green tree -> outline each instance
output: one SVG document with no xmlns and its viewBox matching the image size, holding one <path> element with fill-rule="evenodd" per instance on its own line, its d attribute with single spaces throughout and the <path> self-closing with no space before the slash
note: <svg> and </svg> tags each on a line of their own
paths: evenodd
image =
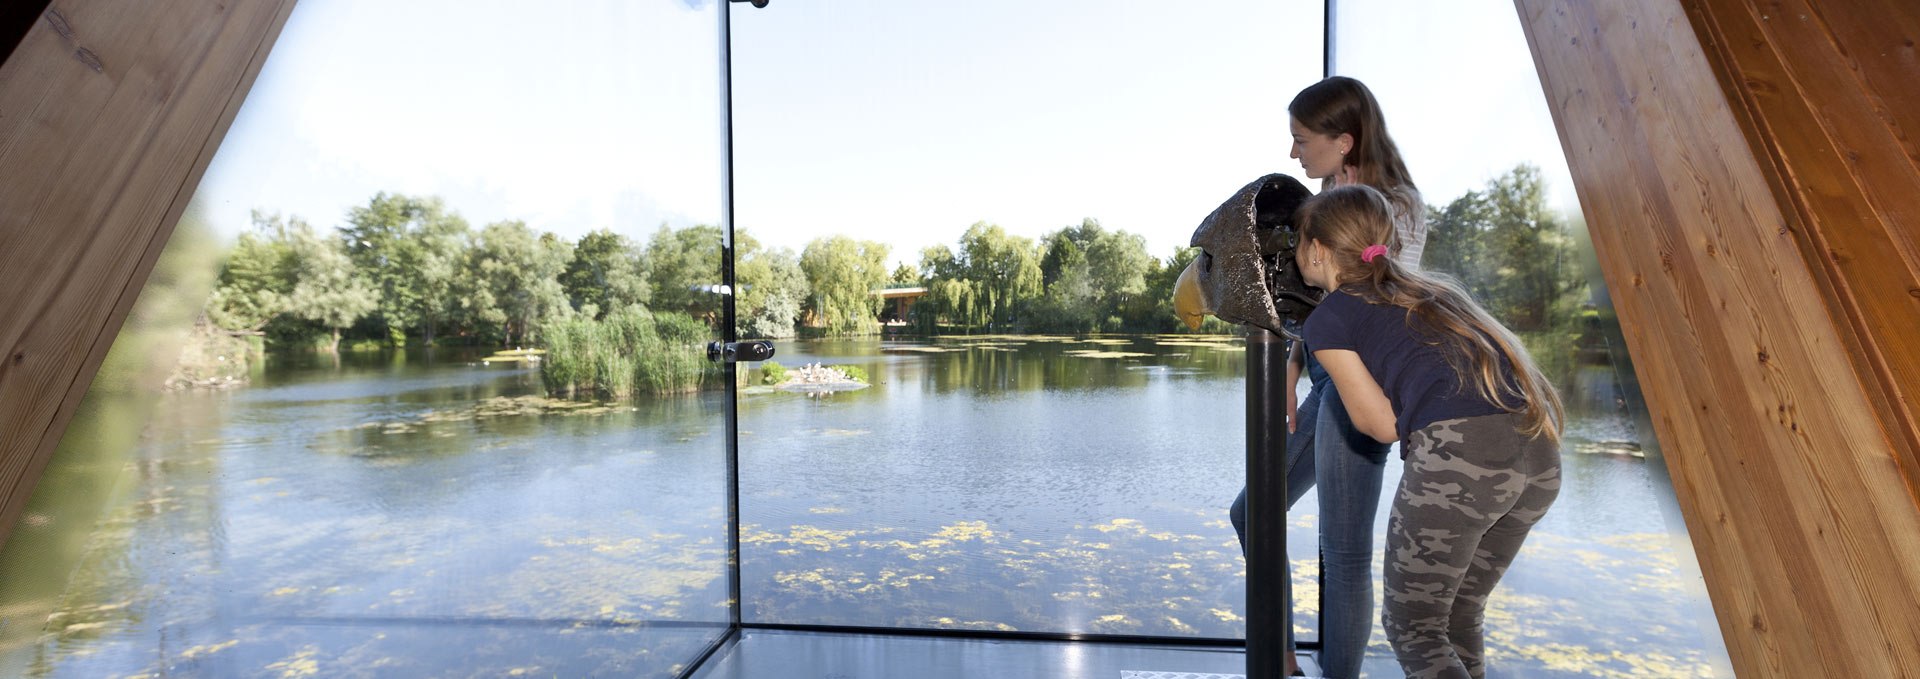
<svg viewBox="0 0 1920 679">
<path fill-rule="evenodd" d="M 574 308 L 599 319 L 609 312 L 635 304 L 647 304 L 651 298 L 651 290 L 643 264 L 643 254 L 639 247 L 626 237 L 603 228 L 582 236 L 575 246 L 573 257 L 559 279 Z"/>
<path fill-rule="evenodd" d="M 280 215 L 253 210 L 251 228 L 240 235 L 221 268 L 214 290 L 206 306 L 207 319 L 216 327 L 231 333 L 262 335 L 267 325 L 290 309 L 291 295 L 297 281 L 296 262 L 289 234 L 289 221 Z M 311 228 L 297 218 L 293 218 L 294 229 L 311 232 Z"/>
<path fill-rule="evenodd" d="M 1145 237 L 1117 230 L 1116 232 L 1099 232 L 1087 250 L 1089 272 L 1107 309 L 1116 310 L 1134 297 L 1146 292 L 1146 276 L 1153 267 L 1154 259 L 1148 254 Z M 1087 220 L 1093 228 L 1098 228 L 1097 222 Z"/>
<path fill-rule="evenodd" d="M 740 292 L 736 302 L 736 318 L 740 333 L 748 337 L 787 338 L 795 335 L 795 326 L 809 293 L 806 277 L 797 259 L 790 249 L 783 248 L 767 250 L 742 230 L 737 230 L 735 239 L 736 279 Z"/>
<path fill-rule="evenodd" d="M 331 332 L 330 353 L 337 353 L 342 331 L 378 308 L 377 291 L 358 275 L 344 242 L 340 239 L 317 235 L 306 224 L 296 221 L 290 231 L 295 275 L 297 280 L 289 295 L 289 309 L 293 315 L 313 322 Z"/>
<path fill-rule="evenodd" d="M 1430 209 L 1430 232 L 1422 266 L 1454 275 L 1492 315 L 1523 338 L 1534 358 L 1552 379 L 1569 379 L 1583 327 L 1580 314 L 1588 292 L 1567 219 L 1547 206 L 1545 183 L 1537 167 L 1522 165 L 1490 181 L 1482 191 L 1472 191 L 1438 209 Z"/>
<path fill-rule="evenodd" d="M 919 271 L 915 267 L 905 264 L 900 264 L 890 276 L 889 285 L 896 287 L 916 287 L 922 285 L 922 279 Z"/>
<path fill-rule="evenodd" d="M 407 313 L 419 330 L 426 344 L 434 344 L 441 326 L 460 317 L 461 295 L 460 282 L 471 245 L 472 234 L 466 221 L 458 215 L 434 209 L 409 235 L 410 246 L 402 250 L 409 255 L 404 265 L 413 272 L 411 283 L 413 307 Z"/>
<path fill-rule="evenodd" d="M 961 261 L 948 246 L 932 246 L 922 250 L 918 274 L 928 291 L 915 305 L 913 322 L 921 332 L 937 332 L 942 321 L 960 325 L 973 325 L 979 322 L 976 310 L 978 296 L 971 281 L 967 279 Z"/>
<path fill-rule="evenodd" d="M 503 341 L 506 316 L 494 294 L 494 287 L 481 268 L 486 258 L 478 246 L 476 238 L 476 244 L 465 251 L 464 258 L 450 282 L 450 307 L 447 320 L 451 324 L 462 329 L 462 333 L 488 341 Z"/>
<path fill-rule="evenodd" d="M 418 305 L 411 283 L 411 266 L 417 258 L 407 237 L 411 223 L 421 218 L 424 206 L 413 198 L 404 195 L 379 192 L 366 205 L 350 208 L 347 218 L 348 224 L 339 228 L 347 250 L 356 270 L 378 292 L 378 307 L 369 319 L 377 325 L 381 335 L 390 337 L 402 334 L 411 322 L 411 311 Z"/>
<path fill-rule="evenodd" d="M 1071 331 L 1120 330 L 1128 324 L 1121 310 L 1147 290 L 1146 277 L 1156 263 L 1147 253 L 1144 238 L 1134 234 L 1105 231 L 1095 219 L 1087 218 L 1079 226 L 1063 228 L 1044 237 L 1040 269 L 1045 294 L 1032 305 L 1029 324 L 1035 327 Z"/>
<path fill-rule="evenodd" d="M 1490 181 L 1483 191 L 1470 191 L 1442 208 L 1429 210 L 1429 238 L 1422 266 L 1453 275 L 1497 318 L 1518 333 L 1549 330 L 1561 326 L 1584 299 L 1585 279 L 1579 269 L 1567 220 L 1547 206 L 1545 181 L 1536 166 L 1522 165 Z"/>
<path fill-rule="evenodd" d="M 718 226 L 698 225 L 676 230 L 663 225 L 651 238 L 645 256 L 646 270 L 652 293 L 652 307 L 658 310 L 683 312 L 713 325 L 718 321 L 721 299 L 714 290 L 723 282 L 720 269 L 722 233 Z"/>
<path fill-rule="evenodd" d="M 830 333 L 838 335 L 865 334 L 877 331 L 879 313 L 883 300 L 873 292 L 884 287 L 890 275 L 886 267 L 888 248 L 885 244 L 869 241 L 858 241 L 842 236 L 814 239 L 801 253 L 800 266 L 805 275 L 811 295 L 809 301 L 816 322 Z"/>
<path fill-rule="evenodd" d="M 1575 265 L 1578 261 L 1565 217 L 1547 206 L 1545 181 L 1538 167 L 1529 164 L 1520 166 L 1490 183 L 1486 194 L 1495 214 L 1491 242 L 1504 264 L 1492 290 L 1492 298 L 1499 300 L 1505 320 L 1517 331 L 1545 330 L 1558 326 L 1561 317 L 1572 314 L 1585 289 L 1585 278 Z"/>
<path fill-rule="evenodd" d="M 1028 306 L 1028 327 L 1039 330 L 1077 332 L 1096 330 L 1103 315 L 1100 297 L 1088 263 L 1088 253 L 1081 244 L 1068 236 L 1071 229 L 1051 234 L 1047 239 L 1047 251 L 1042 260 L 1042 272 L 1045 294 Z"/>
<path fill-rule="evenodd" d="M 487 225 L 481 230 L 475 250 L 474 266 L 488 285 L 495 308 L 489 319 L 501 324 L 503 339 L 509 345 L 522 345 L 538 337 L 538 325 L 551 318 L 561 318 L 571 314 L 571 307 L 558 278 L 572 258 L 572 245 L 549 233 L 537 232 L 517 219 Z"/>
<path fill-rule="evenodd" d="M 990 326 L 1013 323 L 1017 320 L 1017 310 L 1040 295 L 1043 289 L 1043 278 L 1038 250 L 1032 239 L 1007 234 L 1000 226 L 979 221 L 969 227 L 960 239 L 958 252 L 952 266 L 956 271 L 955 280 L 966 280 L 967 286 L 948 286 L 948 294 L 969 296 L 969 312 L 962 315 L 964 324 Z"/>
<path fill-rule="evenodd" d="M 453 312 L 453 286 L 456 270 L 465 253 L 469 231 L 464 219 L 447 209 L 442 199 L 380 192 L 363 205 L 351 209 L 340 231 L 358 271 L 379 293 L 379 307 L 370 319 L 379 335 L 395 341 L 416 332 L 431 344 L 439 326 Z"/>
<path fill-rule="evenodd" d="M 1470 191 L 1439 208 L 1428 207 L 1428 235 L 1421 264 L 1424 268 L 1454 275 L 1477 299 L 1484 300 L 1498 265 L 1489 260 L 1488 235 L 1493 221 L 1492 206 L 1482 192 Z"/>
</svg>

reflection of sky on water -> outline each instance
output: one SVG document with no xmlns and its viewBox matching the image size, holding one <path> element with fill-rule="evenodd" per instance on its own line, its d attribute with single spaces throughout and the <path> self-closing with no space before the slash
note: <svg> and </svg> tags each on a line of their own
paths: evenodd
<svg viewBox="0 0 1920 679">
<path fill-rule="evenodd" d="M 723 471 L 717 394 L 598 409 L 543 409 L 532 372 L 418 363 L 362 365 L 329 382 L 310 372 L 273 376 L 254 391 L 170 398 L 140 459 L 131 494 L 104 523 L 47 633 L 25 650 L 38 677 L 150 672 L 331 676 L 341 668 L 380 667 L 405 675 L 452 671 L 659 675 L 700 645 L 725 616 Z M 1239 485 L 1242 400 L 1238 347 L 1159 345 L 1153 340 L 988 339 L 944 353 L 878 353 L 870 341 L 783 344 L 789 362 L 858 363 L 873 376 L 874 388 L 814 397 L 778 392 L 753 393 L 741 401 L 744 615 L 754 621 L 1232 637 L 1243 633 L 1244 566 L 1224 511 Z M 1698 666 L 1691 600 L 1672 575 L 1677 565 L 1637 458 L 1568 456 L 1569 484 L 1497 599 L 1489 633 L 1499 663 L 1530 676 L 1680 676 Z M 1311 514 L 1295 512 L 1288 538 L 1296 558 L 1310 552 Z M 1303 601 L 1313 601 L 1310 567 L 1298 573 Z M 1085 354 L 1093 349 L 1155 354 L 1148 358 Z"/>
<path fill-rule="evenodd" d="M 726 626 L 724 471 L 718 428 L 718 401 L 707 396 L 572 415 L 476 415 L 537 389 L 537 375 L 456 365 L 450 368 L 352 369 L 342 385 L 318 384 L 310 375 L 272 376 L 259 389 L 266 407 L 242 398 L 256 392 L 175 395 L 164 401 L 135 464 L 132 494 L 96 529 L 91 549 L 38 643 L 7 655 L 0 674 L 63 677 L 139 675 L 282 676 L 428 676 L 460 667 L 577 676 L 666 676 Z M 297 408 L 273 397 L 298 391 Z M 410 425 L 365 428 L 365 420 Z"/>
<path fill-rule="evenodd" d="M 1683 560 L 1693 558 L 1667 531 L 1659 495 L 1673 492 L 1648 475 L 1647 461 L 1630 455 L 1577 453 L 1594 449 L 1593 442 L 1632 441 L 1633 428 L 1622 414 L 1575 409 L 1563 442 L 1563 488 L 1554 506 L 1536 528 L 1490 603 L 1486 635 L 1495 674 L 1530 677 L 1715 677 L 1706 645 L 1711 642 L 1712 613 L 1699 583 L 1683 580 Z M 1317 492 L 1309 491 L 1289 514 L 1288 546 L 1298 603 L 1294 622 L 1296 633 L 1309 640 L 1315 637 L 1318 588 L 1316 580 Z M 1397 458 L 1387 466 L 1382 502 L 1375 516 L 1374 585 L 1378 602 L 1387 517 L 1402 470 Z M 1398 671 L 1376 619 L 1369 649 L 1368 672 Z"/>
</svg>

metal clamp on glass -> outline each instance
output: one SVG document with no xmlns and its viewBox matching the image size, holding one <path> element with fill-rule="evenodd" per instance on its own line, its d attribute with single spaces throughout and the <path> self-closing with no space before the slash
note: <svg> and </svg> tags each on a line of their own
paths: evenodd
<svg viewBox="0 0 1920 679">
<path fill-rule="evenodd" d="M 774 357 L 775 349 L 772 343 L 767 341 L 733 342 L 710 342 L 707 348 L 707 358 L 712 362 L 721 363 L 764 361 Z"/>
</svg>

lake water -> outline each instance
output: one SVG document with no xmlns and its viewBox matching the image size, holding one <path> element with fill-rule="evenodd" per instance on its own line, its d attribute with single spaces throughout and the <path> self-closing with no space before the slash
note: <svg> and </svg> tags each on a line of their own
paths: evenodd
<svg viewBox="0 0 1920 679">
<path fill-rule="evenodd" d="M 2 669 L 34 677 L 169 676 L 667 676 L 723 630 L 728 617 L 724 395 L 715 392 L 607 406 L 546 401 L 536 371 L 444 351 L 281 359 L 245 390 L 164 396 L 118 473 L 119 485 L 97 525 L 35 528 L 85 532 L 84 549 L 56 594 L 0 600 Z M 1010 337 L 783 342 L 776 361 L 861 365 L 873 385 L 828 395 L 748 388 L 739 405 L 742 619 L 755 622 L 1203 637 L 1242 636 L 1245 568 L 1225 512 L 1242 480 L 1243 348 L 1233 337 Z M 1710 614 L 1659 509 L 1672 493 L 1633 451 L 1631 427 L 1613 404 L 1607 368 L 1589 368 L 1567 389 L 1574 411 L 1562 494 L 1495 597 L 1488 632 L 1497 676 L 1708 677 L 1716 643 Z M 1288 538 L 1299 599 L 1314 602 L 1312 512 L 1293 513 Z M 1295 627 L 1311 639 L 1314 611 L 1304 606 Z M 38 492 L 63 492 L 54 473 Z"/>
</svg>

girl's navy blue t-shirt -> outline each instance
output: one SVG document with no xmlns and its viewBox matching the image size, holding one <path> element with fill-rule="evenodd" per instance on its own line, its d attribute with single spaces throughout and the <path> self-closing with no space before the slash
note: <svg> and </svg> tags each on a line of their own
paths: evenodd
<svg viewBox="0 0 1920 679">
<path fill-rule="evenodd" d="M 1507 411 L 1480 396 L 1477 388 L 1463 389 L 1451 365 L 1446 360 L 1441 347 L 1427 343 L 1409 323 L 1408 309 L 1386 304 L 1371 304 L 1351 294 L 1337 291 L 1328 294 L 1307 319 L 1303 335 L 1307 350 L 1354 350 L 1389 399 L 1397 416 L 1397 434 L 1403 442 L 1414 432 L 1438 421 L 1503 413 Z M 1512 374 L 1503 360 L 1503 374 Z"/>
</svg>

